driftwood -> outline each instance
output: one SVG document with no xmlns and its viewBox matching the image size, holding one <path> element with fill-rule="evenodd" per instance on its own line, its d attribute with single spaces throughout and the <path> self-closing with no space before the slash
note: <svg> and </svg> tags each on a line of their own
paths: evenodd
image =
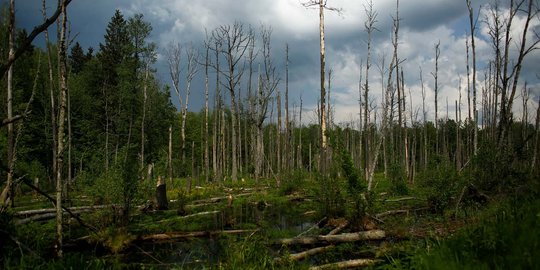
<svg viewBox="0 0 540 270">
<path fill-rule="evenodd" d="M 366 231 L 351 233 L 347 233 L 336 235 L 323 235 L 308 237 L 298 237 L 292 238 L 280 239 L 276 241 L 277 244 L 288 245 L 305 245 L 321 243 L 332 243 L 353 242 L 365 240 L 379 240 L 385 238 L 385 232 L 381 230 L 369 230 L 371 231 Z"/>
<path fill-rule="evenodd" d="M 319 266 L 315 266 L 308 268 L 311 270 L 317 270 L 334 269 L 338 269 L 355 268 L 367 266 L 371 265 L 377 262 L 378 262 L 378 260 L 366 259 L 355 259 L 357 260 L 352 260 L 333 263 L 323 265 Z"/>
<path fill-rule="evenodd" d="M 167 241 L 185 238 L 204 237 L 208 237 L 216 235 L 225 234 L 241 234 L 254 232 L 256 230 L 224 230 L 220 231 L 198 231 L 194 232 L 174 233 L 167 233 L 147 235 L 140 237 L 140 240 L 145 241 Z"/>
</svg>

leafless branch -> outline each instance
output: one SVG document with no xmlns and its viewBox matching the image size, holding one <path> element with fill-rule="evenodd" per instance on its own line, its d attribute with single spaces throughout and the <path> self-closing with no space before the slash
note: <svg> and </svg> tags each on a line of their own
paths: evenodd
<svg viewBox="0 0 540 270">
<path fill-rule="evenodd" d="M 1 63 L 0 68 L 0 73 L 3 78 L 5 73 L 13 63 L 17 59 L 23 54 L 32 43 L 35 38 L 42 32 L 46 29 L 53 23 L 55 22 L 61 13 L 62 9 L 59 4 L 54 14 L 50 17 L 43 23 L 40 25 L 36 26 L 28 36 L 22 43 L 15 52 L 13 56 L 8 58 L 5 62 Z M 65 4 L 66 8 L 72 0 L 66 0 Z"/>
</svg>

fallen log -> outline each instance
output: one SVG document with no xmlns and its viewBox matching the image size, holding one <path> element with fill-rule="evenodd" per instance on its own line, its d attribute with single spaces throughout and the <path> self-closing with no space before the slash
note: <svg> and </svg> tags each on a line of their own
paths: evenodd
<svg viewBox="0 0 540 270">
<path fill-rule="evenodd" d="M 21 218 L 14 223 L 18 225 L 21 224 L 25 224 L 31 222 L 37 221 L 41 221 L 55 218 L 56 216 L 56 212 L 51 212 L 45 211 L 40 214 L 39 213 L 35 213 L 30 215 L 22 215 L 25 216 L 29 216 L 25 218 Z M 89 212 L 92 212 L 97 209 L 102 209 L 106 207 L 94 208 L 82 207 L 84 208 L 74 210 L 73 208 L 67 208 L 71 210 L 71 214 L 77 214 Z M 40 209 L 43 210 L 49 210 L 47 209 Z M 64 212 L 68 212 L 65 210 L 64 208 Z"/>
<path fill-rule="evenodd" d="M 378 260 L 366 259 L 355 259 L 357 260 L 352 260 L 333 263 L 318 266 L 314 266 L 309 268 L 311 270 L 316 270 L 335 269 L 341 269 L 352 268 L 363 267 L 371 265 L 377 262 L 378 262 Z"/>
<path fill-rule="evenodd" d="M 390 210 L 385 212 L 377 214 L 374 216 L 378 219 L 382 219 L 381 218 L 391 215 L 400 214 L 408 214 L 409 212 L 409 210 Z"/>
<path fill-rule="evenodd" d="M 206 199 L 197 200 L 192 202 L 193 205 L 203 204 L 212 203 L 217 203 L 223 200 L 229 199 L 229 195 L 225 196 L 217 197 Z M 247 196 L 255 194 L 256 193 L 244 193 L 236 195 L 231 195 L 234 197 L 238 197 Z"/>
<path fill-rule="evenodd" d="M 321 220 L 316 223 L 311 227 L 308 230 L 304 231 L 297 235 L 297 237 L 299 237 L 315 229 L 315 228 L 319 228 L 321 223 L 323 223 L 327 218 L 328 217 L 323 217 Z"/>
<path fill-rule="evenodd" d="M 338 226 L 327 234 L 327 236 L 332 235 L 334 235 L 340 232 L 346 227 L 349 225 L 349 221 L 346 220 L 343 222 Z"/>
<path fill-rule="evenodd" d="M 194 232 L 172 233 L 166 233 L 156 234 L 141 236 L 139 239 L 142 241 L 167 241 L 185 238 L 206 237 L 223 234 L 241 234 L 254 232 L 256 230 L 225 230 L 221 231 L 198 231 Z"/>
<path fill-rule="evenodd" d="M 321 243 L 332 243 L 353 242 L 365 240 L 379 240 L 385 238 L 385 232 L 381 230 L 369 230 L 371 231 L 366 231 L 351 233 L 347 233 L 335 235 L 323 235 L 307 237 L 298 237 L 292 238 L 280 239 L 276 241 L 277 244 L 288 245 L 305 245 Z"/>
<path fill-rule="evenodd" d="M 415 200 L 418 198 L 414 197 L 401 197 L 403 198 L 387 199 L 383 200 L 383 202 L 397 202 L 411 200 Z"/>
<path fill-rule="evenodd" d="M 18 217 L 36 215 L 50 213 L 55 213 L 57 209 L 53 208 L 46 208 L 44 209 L 38 209 L 21 211 L 14 213 L 14 216 Z M 95 210 L 102 209 L 114 206 L 111 204 L 109 205 L 102 205 L 90 206 L 72 207 L 68 207 L 68 209 L 74 213 L 77 213 L 78 211 Z"/>
<path fill-rule="evenodd" d="M 162 223 L 174 220 L 191 218 L 191 217 L 208 215 L 215 214 L 217 214 L 221 212 L 219 211 L 215 210 L 217 211 L 211 211 L 201 212 L 193 214 L 182 216 L 166 219 L 164 219 L 156 222 L 158 223 Z"/>
<path fill-rule="evenodd" d="M 276 258 L 275 261 L 277 263 L 281 263 L 287 261 L 287 260 L 296 261 L 302 260 L 310 256 L 325 252 L 335 247 L 334 245 L 329 245 L 327 246 L 319 247 L 307 250 L 302 252 L 291 254 L 285 257 L 280 258 Z"/>
<path fill-rule="evenodd" d="M 77 215 L 75 215 L 72 211 L 67 208 L 63 206 L 62 205 L 62 209 L 68 213 L 70 215 L 76 220 L 77 220 L 80 225 L 89 229 L 93 231 L 93 232 L 97 232 L 97 229 L 84 223 L 82 219 Z M 56 201 L 51 197 L 49 195 L 42 191 L 37 187 L 27 181 L 23 180 L 23 184 L 24 183 L 34 190 L 40 194 L 44 196 L 49 200 L 56 206 Z"/>
</svg>

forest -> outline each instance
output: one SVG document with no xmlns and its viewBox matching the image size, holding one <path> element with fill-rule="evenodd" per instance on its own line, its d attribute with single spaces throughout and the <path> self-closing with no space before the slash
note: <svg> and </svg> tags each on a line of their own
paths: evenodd
<svg viewBox="0 0 540 270">
<path fill-rule="evenodd" d="M 325 15 L 343 12 L 326 0 L 299 1 L 297 5 L 316 10 L 318 18 L 320 73 L 311 75 L 319 81 L 318 104 L 311 116 L 304 110 L 302 97 L 292 105 L 298 94 L 289 84 L 291 70 L 288 44 L 274 44 L 272 25 L 252 25 L 239 21 L 206 30 L 206 40 L 157 44 L 150 39 L 153 28 L 142 13 L 128 15 L 117 9 L 109 21 L 97 48 L 84 48 L 70 32 L 70 0 L 57 0 L 47 12 L 46 1 L 35 1 L 42 12 L 42 23 L 29 30 L 17 27 L 16 0 L 8 0 L 0 8 L 0 157 L 0 269 L 479 269 L 536 269 L 540 263 L 540 161 L 540 97 L 538 89 L 539 70 L 527 70 L 526 60 L 536 57 L 540 41 L 540 3 L 536 0 L 494 0 L 477 10 L 471 0 L 461 0 L 468 11 L 465 63 L 467 73 L 460 80 L 458 100 L 440 99 L 444 72 L 439 65 L 445 55 L 440 41 L 434 40 L 431 55 L 435 69 L 413 70 L 405 68 L 401 45 L 400 10 L 405 1 L 396 0 L 394 11 L 376 11 L 371 0 L 363 1 L 362 28 L 366 38 L 359 49 L 367 53 L 360 66 L 357 94 L 348 98 L 358 100 L 356 121 L 337 122 L 333 102 L 333 70 L 326 65 Z M 381 16 L 392 16 L 392 32 L 387 34 L 392 46 L 385 57 L 374 55 L 375 36 Z M 490 55 L 477 55 L 478 31 L 488 28 Z M 410 76 L 420 79 L 422 96 L 413 95 L 406 79 Z M 164 56 L 167 77 L 159 80 L 156 62 Z M 204 100 L 202 108 L 194 110 L 190 100 L 196 97 Z M 36 45 L 37 36 L 44 36 L 45 46 Z M 434 108 L 434 118 L 428 116 L 428 104 Z M 429 82 L 435 98 L 426 93 Z M 536 74 L 536 79 L 525 77 L 524 72 Z"/>
</svg>

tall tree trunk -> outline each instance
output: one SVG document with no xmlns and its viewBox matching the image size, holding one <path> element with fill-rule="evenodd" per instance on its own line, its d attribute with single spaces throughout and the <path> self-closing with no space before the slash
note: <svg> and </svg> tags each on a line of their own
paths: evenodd
<svg viewBox="0 0 540 270">
<path fill-rule="evenodd" d="M 373 31 L 376 31 L 375 24 L 377 21 L 377 14 L 373 8 L 373 2 L 370 0 L 370 1 L 365 9 L 365 12 L 367 17 L 364 26 L 367 33 L 367 52 L 366 63 L 365 76 L 364 93 L 363 100 L 364 104 L 363 127 L 364 131 L 360 127 L 361 138 L 365 138 L 361 142 L 361 148 L 363 143 L 364 159 L 365 163 L 364 168 L 364 176 L 366 180 L 368 179 L 369 163 L 369 156 L 370 146 L 368 133 L 369 115 L 369 73 L 371 66 L 371 55 L 372 37 Z M 362 118 L 361 113 L 360 116 Z"/>
<path fill-rule="evenodd" d="M 298 159 L 298 165 L 297 165 L 300 170 L 304 170 L 304 168 L 302 158 L 302 114 L 303 104 L 302 95 L 300 95 L 300 99 L 299 118 L 299 140 L 297 153 Z"/>
<path fill-rule="evenodd" d="M 52 51 L 51 44 L 49 38 L 48 30 L 47 27 L 44 31 L 45 40 L 47 48 L 47 52 L 49 77 L 49 90 L 51 110 L 50 114 L 51 114 L 52 141 L 53 142 L 52 153 L 52 172 L 51 170 L 52 175 L 56 175 L 56 161 L 57 152 L 56 154 L 57 149 L 56 145 L 57 141 L 56 138 L 57 134 L 56 129 L 57 128 L 56 121 L 56 111 L 55 98 L 56 96 L 54 92 L 54 83 L 52 61 Z M 46 8 L 46 1 L 44 0 L 42 2 L 43 21 L 47 21 Z"/>
<path fill-rule="evenodd" d="M 281 174 L 282 164 L 284 160 L 286 164 L 286 159 L 283 159 L 282 154 L 282 140 L 281 136 L 282 124 L 281 101 L 281 97 L 279 87 L 277 90 L 276 102 L 277 100 L 277 130 L 276 134 L 277 154 L 277 174 L 279 175 Z"/>
<path fill-rule="evenodd" d="M 209 70 L 208 72 L 209 64 L 209 49 L 208 45 L 206 48 L 205 63 L 205 114 L 204 147 L 204 156 L 205 178 L 205 182 L 208 183 L 209 181 L 210 170 L 209 167 L 209 125 L 208 120 L 209 122 Z"/>
<path fill-rule="evenodd" d="M 326 112 L 326 102 L 325 98 L 326 94 L 325 87 L 325 46 L 324 23 L 324 2 L 326 1 L 319 0 L 319 11 L 320 23 L 319 27 L 320 33 L 320 133 L 321 138 L 320 169 L 321 173 L 326 174 L 326 167 L 327 159 L 326 161 L 327 143 L 326 124 L 327 119 Z"/>
<path fill-rule="evenodd" d="M 439 139 L 438 118 L 438 64 L 440 53 L 440 40 L 435 46 L 435 73 L 433 74 L 435 81 L 435 85 L 434 89 L 435 99 L 434 101 L 435 105 L 435 117 L 436 139 L 436 154 L 439 154 Z"/>
<path fill-rule="evenodd" d="M 69 87 L 66 94 L 67 96 L 67 104 L 66 102 L 67 110 L 67 137 L 68 135 L 67 142 L 67 177 L 65 185 L 65 197 L 64 195 L 65 200 L 67 200 L 71 207 L 71 201 L 69 196 L 71 188 L 72 182 L 72 137 L 71 114 L 71 101 Z"/>
<path fill-rule="evenodd" d="M 140 165 L 141 171 L 145 166 L 145 127 L 146 109 L 147 97 L 148 99 L 147 91 L 148 85 L 147 87 L 149 74 L 150 73 L 149 69 L 148 64 L 146 64 L 145 71 L 145 77 L 143 83 L 143 99 L 142 110 L 141 131 L 141 140 Z"/>
<path fill-rule="evenodd" d="M 2 191 L 0 213 L 4 211 L 8 207 L 13 205 L 14 190 L 13 179 L 14 155 L 14 127 L 12 122 L 7 124 L 7 161 L 8 169 L 5 189 Z M 14 57 L 15 49 L 14 51 L 15 28 L 15 0 L 10 0 L 8 30 L 8 40 L 9 54 L 8 58 Z M 7 119 L 13 119 L 13 65 L 10 65 L 7 74 Z"/>
<path fill-rule="evenodd" d="M 425 106 L 426 91 L 425 90 L 423 76 L 422 69 L 420 69 L 420 78 L 422 94 L 422 103 L 423 123 L 423 148 L 424 159 L 423 157 L 424 165 L 424 169 L 427 169 L 428 161 L 428 145 L 427 124 L 427 112 Z"/>
<path fill-rule="evenodd" d="M 285 51 L 286 52 L 285 71 L 285 151 L 286 166 L 284 170 L 289 171 L 292 166 L 293 168 L 294 159 L 294 155 L 292 155 L 294 149 L 292 148 L 291 141 L 291 129 L 289 115 L 289 46 L 287 43 Z"/>
<path fill-rule="evenodd" d="M 476 54 L 475 39 L 476 23 L 474 19 L 474 15 L 471 3 L 471 0 L 466 0 L 469 13 L 469 19 L 471 34 L 471 39 L 472 61 L 472 78 L 473 100 L 473 132 L 473 152 L 475 156 L 477 154 L 478 146 L 478 113 L 476 107 L 477 102 L 476 87 Z"/>
<path fill-rule="evenodd" d="M 167 169 L 169 182 L 172 186 L 173 171 L 172 162 L 172 125 L 170 125 L 168 131 L 169 135 L 168 146 L 168 156 Z"/>
<path fill-rule="evenodd" d="M 56 244 L 55 248 L 57 257 L 62 257 L 63 234 L 62 227 L 63 222 L 62 209 L 62 186 L 63 180 L 62 176 L 64 156 L 64 142 L 65 132 L 64 128 L 67 99 L 67 73 L 66 50 L 67 12 L 66 7 L 67 5 L 66 0 L 62 0 L 61 4 L 62 14 L 60 33 L 59 48 L 59 75 L 60 79 L 59 118 L 58 124 L 57 163 L 56 186 Z"/>
<path fill-rule="evenodd" d="M 231 178 L 233 182 L 237 181 L 237 170 L 238 172 L 237 163 L 237 133 L 236 135 L 237 127 L 237 121 L 238 111 L 235 94 L 233 89 L 233 91 L 230 91 L 231 97 L 231 104 L 233 115 L 232 113 L 231 119 L 232 123 L 231 138 L 231 159 L 232 163 L 231 174 Z"/>
<path fill-rule="evenodd" d="M 535 168 L 537 169 L 538 168 L 536 164 L 537 163 L 538 155 L 538 151 L 540 136 L 540 98 L 539 96 L 538 102 L 538 106 L 536 114 L 535 133 L 535 140 L 533 152 L 533 158 L 532 158 L 530 171 L 533 173 Z"/>
</svg>

